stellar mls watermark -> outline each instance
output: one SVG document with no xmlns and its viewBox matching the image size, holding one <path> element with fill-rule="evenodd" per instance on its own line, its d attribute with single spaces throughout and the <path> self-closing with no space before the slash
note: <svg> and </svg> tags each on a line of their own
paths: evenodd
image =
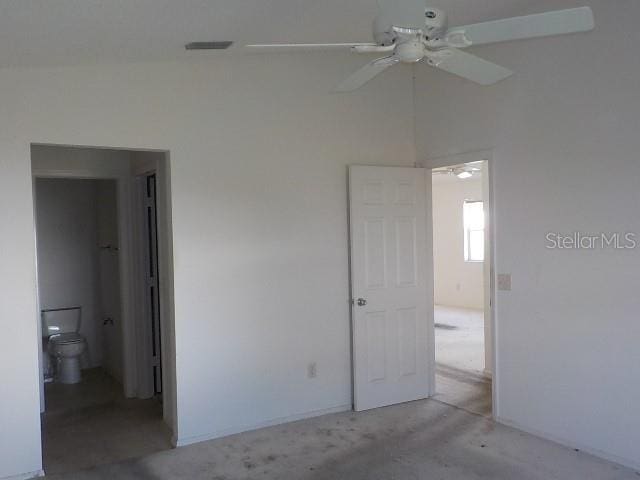
<svg viewBox="0 0 640 480">
<path fill-rule="evenodd" d="M 545 238 L 547 242 L 546 249 L 590 250 L 604 249 L 625 250 L 635 249 L 638 245 L 637 234 L 632 232 L 622 233 L 617 232 L 609 233 L 586 234 L 581 232 L 573 232 L 569 234 L 565 234 L 554 232 L 548 232 Z"/>
</svg>

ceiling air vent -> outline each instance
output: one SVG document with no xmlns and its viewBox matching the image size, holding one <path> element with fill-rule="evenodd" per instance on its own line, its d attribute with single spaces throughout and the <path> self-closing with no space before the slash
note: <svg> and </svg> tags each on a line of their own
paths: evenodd
<svg viewBox="0 0 640 480">
<path fill-rule="evenodd" d="M 185 50 L 224 50 L 230 47 L 234 43 L 231 41 L 215 41 L 211 42 L 192 42 L 185 45 Z"/>
</svg>

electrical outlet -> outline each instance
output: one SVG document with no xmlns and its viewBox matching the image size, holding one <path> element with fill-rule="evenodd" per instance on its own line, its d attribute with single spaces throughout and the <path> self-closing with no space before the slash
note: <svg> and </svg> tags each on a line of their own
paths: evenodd
<svg viewBox="0 0 640 480">
<path fill-rule="evenodd" d="M 312 362 L 308 364 L 307 370 L 307 374 L 308 378 L 316 378 L 317 376 L 317 366 L 316 362 Z"/>
</svg>

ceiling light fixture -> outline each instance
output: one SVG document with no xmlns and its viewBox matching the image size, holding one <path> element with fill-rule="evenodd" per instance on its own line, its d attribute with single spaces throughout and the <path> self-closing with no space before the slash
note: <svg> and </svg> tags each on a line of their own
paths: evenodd
<svg viewBox="0 0 640 480">
<path fill-rule="evenodd" d="M 473 175 L 471 172 L 467 171 L 463 171 L 456 174 L 456 176 L 460 179 L 467 179 L 472 177 Z"/>
</svg>

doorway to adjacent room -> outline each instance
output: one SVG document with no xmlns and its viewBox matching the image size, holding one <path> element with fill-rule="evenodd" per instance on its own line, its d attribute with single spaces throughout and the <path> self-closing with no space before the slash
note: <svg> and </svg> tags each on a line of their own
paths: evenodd
<svg viewBox="0 0 640 480">
<path fill-rule="evenodd" d="M 436 373 L 435 398 L 477 414 L 491 416 L 492 406 L 490 316 L 490 238 L 488 226 L 489 212 L 489 197 L 488 162 L 482 159 L 433 169 L 432 175 L 433 231 L 434 298 L 434 316 Z"/>
</svg>

